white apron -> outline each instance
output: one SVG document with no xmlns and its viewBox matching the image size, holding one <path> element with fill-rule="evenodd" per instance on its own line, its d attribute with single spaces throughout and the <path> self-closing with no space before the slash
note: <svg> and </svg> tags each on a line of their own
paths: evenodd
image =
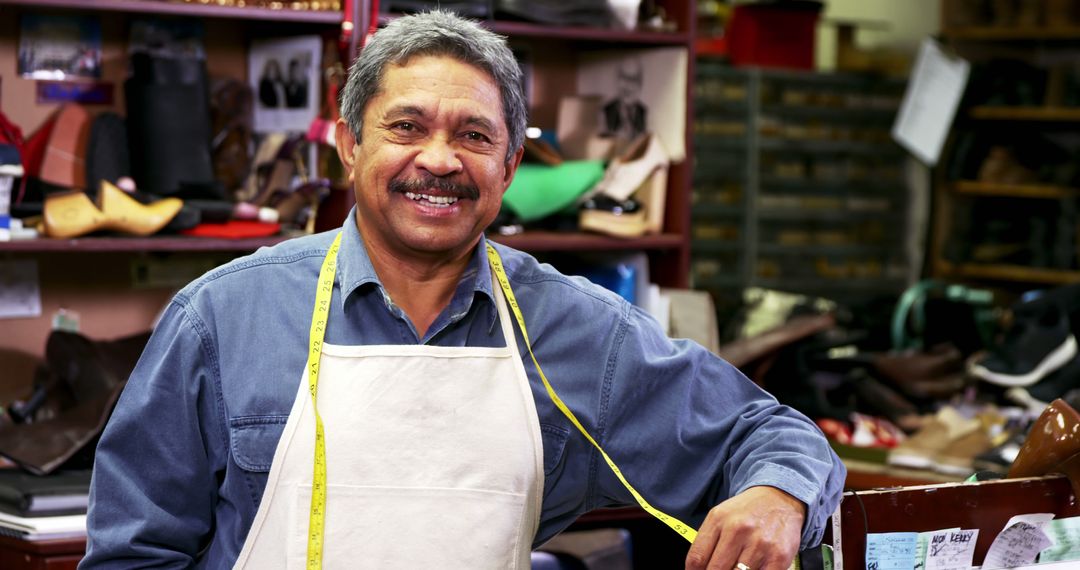
<svg viewBox="0 0 1080 570">
<path fill-rule="evenodd" d="M 506 348 L 466 348 L 411 345 L 343 346 L 323 344 L 317 403 L 325 426 L 327 483 L 323 567 L 329 569 L 529 569 L 531 545 L 538 526 L 543 491 L 542 448 L 538 417 L 501 289 L 493 287 Z M 286 425 L 276 450 L 262 501 L 234 568 L 305 568 L 315 437 L 315 424 L 306 368 Z"/>
</svg>

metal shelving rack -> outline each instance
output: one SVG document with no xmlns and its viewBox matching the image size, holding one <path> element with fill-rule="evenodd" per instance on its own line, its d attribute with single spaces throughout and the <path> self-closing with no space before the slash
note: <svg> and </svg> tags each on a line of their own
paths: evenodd
<svg viewBox="0 0 1080 570">
<path fill-rule="evenodd" d="M 716 299 L 736 299 L 735 289 L 758 286 L 845 299 L 901 292 L 906 285 L 909 262 L 903 246 L 910 199 L 903 176 L 905 155 L 888 135 L 905 86 L 900 81 L 852 74 L 833 74 L 730 67 L 716 61 L 698 58 L 694 98 L 695 154 L 691 236 L 691 286 L 712 291 Z M 876 239 L 859 238 L 859 223 L 878 228 Z M 831 164 L 834 172 L 828 177 L 812 172 Z M 803 172 L 783 172 L 785 161 Z M 863 164 L 863 168 L 834 168 L 843 164 Z M 795 92 L 813 95 L 801 102 Z"/>
</svg>

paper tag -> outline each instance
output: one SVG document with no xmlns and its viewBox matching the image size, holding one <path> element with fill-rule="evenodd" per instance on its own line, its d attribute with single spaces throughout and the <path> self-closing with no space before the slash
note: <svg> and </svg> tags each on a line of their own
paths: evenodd
<svg viewBox="0 0 1080 570">
<path fill-rule="evenodd" d="M 960 531 L 959 526 L 954 528 L 944 529 L 933 531 L 920 532 L 918 535 L 916 545 L 914 570 L 923 570 L 925 567 L 928 549 L 928 545 L 935 534 L 950 531 Z"/>
<path fill-rule="evenodd" d="M 979 529 L 968 529 L 966 530 L 953 530 L 939 531 L 932 534 L 929 541 L 925 563 L 926 570 L 966 570 L 971 567 Z"/>
<path fill-rule="evenodd" d="M 912 532 L 896 532 L 894 533 L 873 533 L 867 535 L 866 556 L 866 570 L 911 570 L 915 564 L 915 557 L 918 533 Z"/>
<path fill-rule="evenodd" d="M 1045 534 L 1038 524 L 1020 521 L 1008 526 L 995 538 L 988 551 L 982 566 L 986 570 L 998 568 L 1011 568 L 1023 565 L 1032 564 L 1040 552 L 1053 544 L 1052 540 Z"/>
<path fill-rule="evenodd" d="M 1048 534 L 1055 544 L 1041 552 L 1039 559 L 1039 563 L 1073 560 L 1080 560 L 1080 517 L 1071 517 L 1053 520 L 1043 527 L 1043 531 Z"/>
<path fill-rule="evenodd" d="M 1006 529 L 1019 522 L 1024 522 L 1029 523 L 1041 529 L 1047 524 L 1054 519 L 1054 513 L 1031 513 L 1027 514 L 1016 515 L 1010 518 L 1002 529 Z"/>
</svg>

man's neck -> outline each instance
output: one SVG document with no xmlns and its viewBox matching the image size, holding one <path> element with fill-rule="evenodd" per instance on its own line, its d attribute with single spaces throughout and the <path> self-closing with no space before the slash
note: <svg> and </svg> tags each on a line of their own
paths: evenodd
<svg viewBox="0 0 1080 570">
<path fill-rule="evenodd" d="M 423 338 L 428 329 L 441 312 L 449 305 L 476 246 L 452 256 L 418 255 L 404 256 L 368 243 L 368 254 L 377 276 L 394 303 L 404 311 L 414 326 L 419 337 Z"/>
</svg>

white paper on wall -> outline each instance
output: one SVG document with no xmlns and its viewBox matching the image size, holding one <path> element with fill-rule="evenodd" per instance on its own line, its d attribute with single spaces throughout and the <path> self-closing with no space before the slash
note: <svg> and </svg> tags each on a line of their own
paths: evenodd
<svg viewBox="0 0 1080 570">
<path fill-rule="evenodd" d="M 965 60 L 947 55 L 934 40 L 926 37 L 921 44 L 913 71 L 892 131 L 893 138 L 928 166 L 934 166 L 937 162 L 966 86 L 971 65 Z"/>
</svg>

